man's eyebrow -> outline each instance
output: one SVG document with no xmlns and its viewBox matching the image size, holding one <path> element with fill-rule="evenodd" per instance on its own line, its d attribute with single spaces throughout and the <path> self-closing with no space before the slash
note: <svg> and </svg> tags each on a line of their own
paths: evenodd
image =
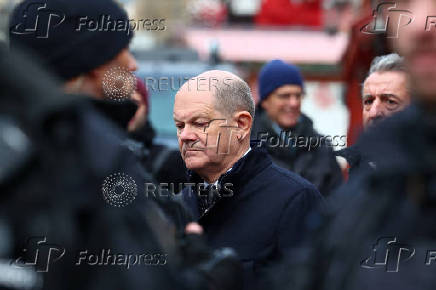
<svg viewBox="0 0 436 290">
<path fill-rule="evenodd" d="M 195 115 L 188 119 L 187 121 L 193 121 L 197 120 L 201 118 L 205 118 L 209 120 L 210 119 L 208 115 L 204 114 L 198 114 L 200 115 Z M 176 123 L 177 122 L 184 122 L 179 120 L 178 120 L 174 115 L 173 118 Z"/>
<path fill-rule="evenodd" d="M 397 95 L 393 94 L 380 94 L 381 97 L 383 97 L 387 98 L 392 97 L 398 99 L 399 99 Z"/>
<path fill-rule="evenodd" d="M 400 99 L 399 98 L 396 94 L 388 93 L 384 93 L 377 95 L 384 98 L 388 98 L 392 97 L 396 99 Z M 366 99 L 369 98 L 374 97 L 374 96 L 370 94 L 367 94 L 363 96 L 362 99 Z"/>
<path fill-rule="evenodd" d="M 209 116 L 203 115 L 198 115 L 200 116 L 195 116 L 191 118 L 192 121 L 200 119 L 205 119 L 209 120 L 210 119 Z"/>
</svg>

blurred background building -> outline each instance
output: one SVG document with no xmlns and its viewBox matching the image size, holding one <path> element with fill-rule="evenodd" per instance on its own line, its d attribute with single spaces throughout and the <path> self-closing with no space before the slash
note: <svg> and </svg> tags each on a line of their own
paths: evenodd
<svg viewBox="0 0 436 290">
<path fill-rule="evenodd" d="M 263 64 L 272 59 L 281 59 L 299 65 L 306 80 L 306 95 L 303 102 L 302 111 L 312 118 L 316 129 L 321 133 L 327 135 L 348 135 L 348 145 L 352 144 L 360 131 L 361 115 L 360 84 L 363 80 L 372 57 L 385 51 L 384 45 L 373 35 L 361 33 L 360 28 L 372 20 L 372 12 L 378 1 L 364 0 L 164 0 L 157 1 L 145 0 L 119 0 L 120 4 L 124 6 L 133 20 L 158 21 L 158 29 L 137 28 L 131 47 L 138 61 L 139 68 L 136 74 L 145 80 L 151 96 L 151 120 L 158 132 L 159 141 L 176 145 L 175 130 L 172 119 L 172 103 L 176 91 L 185 80 L 208 69 L 224 69 L 237 73 L 249 83 L 257 101 L 257 73 Z M 17 0 L 0 0 L 0 39 L 7 41 L 7 18 Z"/>
</svg>

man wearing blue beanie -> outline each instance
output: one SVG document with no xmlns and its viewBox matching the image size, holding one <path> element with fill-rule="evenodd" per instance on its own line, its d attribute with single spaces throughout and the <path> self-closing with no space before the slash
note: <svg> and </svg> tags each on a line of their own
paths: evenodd
<svg viewBox="0 0 436 290">
<path fill-rule="evenodd" d="M 304 81 L 299 69 L 294 65 L 286 63 L 281 60 L 272 60 L 263 66 L 259 74 L 259 89 L 260 101 L 256 113 L 251 138 L 258 141 L 258 146 L 266 146 L 268 151 L 277 165 L 295 172 L 313 183 L 323 195 L 327 195 L 342 182 L 342 173 L 328 142 L 323 136 L 319 135 L 313 127 L 313 123 L 311 119 L 301 112 L 301 103 L 304 93 Z"/>
</svg>

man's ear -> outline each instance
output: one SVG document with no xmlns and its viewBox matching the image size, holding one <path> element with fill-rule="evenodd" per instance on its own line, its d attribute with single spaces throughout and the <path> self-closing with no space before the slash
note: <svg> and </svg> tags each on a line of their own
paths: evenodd
<svg viewBox="0 0 436 290">
<path fill-rule="evenodd" d="M 86 73 L 85 77 L 87 81 L 89 89 L 92 93 L 92 95 L 98 98 L 104 98 L 103 88 L 103 84 L 104 74 L 105 74 L 107 70 L 106 66 L 103 65 L 90 71 Z"/>
<path fill-rule="evenodd" d="M 69 80 L 64 83 L 64 90 L 66 93 L 73 94 L 77 94 L 84 93 L 85 76 L 84 75 L 80 75 Z"/>
<path fill-rule="evenodd" d="M 99 92 L 95 86 L 94 84 L 95 82 L 90 77 L 89 73 L 86 73 L 72 79 L 68 81 L 64 84 L 64 91 L 68 93 L 77 94 L 83 94 L 98 98 L 100 98 Z"/>
<path fill-rule="evenodd" d="M 253 118 L 248 111 L 240 111 L 236 113 L 234 118 L 237 124 L 237 126 L 240 132 L 238 134 L 242 135 L 237 139 L 244 139 L 250 132 L 250 130 L 252 126 Z"/>
<path fill-rule="evenodd" d="M 105 71 L 106 71 L 105 66 L 101 66 L 97 68 L 95 68 L 87 73 L 87 77 L 91 80 L 94 80 L 92 81 L 103 79 Z"/>
</svg>

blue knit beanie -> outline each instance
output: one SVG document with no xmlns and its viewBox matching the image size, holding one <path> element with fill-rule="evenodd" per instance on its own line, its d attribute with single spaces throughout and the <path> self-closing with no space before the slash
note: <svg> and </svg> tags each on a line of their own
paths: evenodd
<svg viewBox="0 0 436 290">
<path fill-rule="evenodd" d="M 294 65 L 285 63 L 281 60 L 272 60 L 263 66 L 259 74 L 259 78 L 258 83 L 259 87 L 260 101 L 261 102 L 267 98 L 274 90 L 284 85 L 297 85 L 303 88 L 303 79 L 301 74 L 298 68 Z"/>
</svg>

